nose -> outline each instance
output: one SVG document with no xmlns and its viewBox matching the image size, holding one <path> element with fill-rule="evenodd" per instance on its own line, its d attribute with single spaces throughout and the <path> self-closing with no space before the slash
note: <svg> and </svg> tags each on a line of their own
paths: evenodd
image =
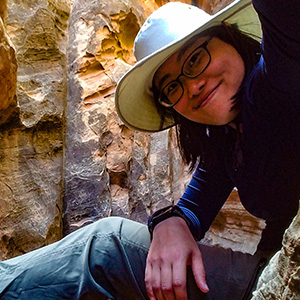
<svg viewBox="0 0 300 300">
<path fill-rule="evenodd" d="M 187 78 L 185 77 L 182 84 L 184 85 L 184 89 L 189 99 L 191 99 L 198 96 L 201 92 L 205 85 L 205 80 L 201 75 L 200 77 L 192 78 Z"/>
</svg>

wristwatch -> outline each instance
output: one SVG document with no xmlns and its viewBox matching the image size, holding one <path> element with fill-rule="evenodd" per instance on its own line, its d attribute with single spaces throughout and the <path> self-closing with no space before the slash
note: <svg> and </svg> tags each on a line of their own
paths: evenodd
<svg viewBox="0 0 300 300">
<path fill-rule="evenodd" d="M 148 223 L 148 228 L 152 241 L 153 235 L 153 231 L 156 225 L 161 222 L 173 216 L 177 216 L 180 217 L 185 220 L 185 221 L 190 229 L 191 223 L 191 222 L 184 213 L 178 206 L 173 206 L 171 205 L 157 211 L 149 218 Z"/>
</svg>

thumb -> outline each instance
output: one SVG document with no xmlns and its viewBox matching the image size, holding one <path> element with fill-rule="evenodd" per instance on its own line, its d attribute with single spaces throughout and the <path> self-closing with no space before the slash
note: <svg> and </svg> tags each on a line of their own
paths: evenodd
<svg viewBox="0 0 300 300">
<path fill-rule="evenodd" d="M 199 254 L 195 255 L 193 255 L 191 263 L 191 266 L 195 280 L 196 283 L 202 292 L 207 293 L 209 290 L 209 288 L 206 281 L 206 274 L 201 254 L 199 250 Z"/>
</svg>

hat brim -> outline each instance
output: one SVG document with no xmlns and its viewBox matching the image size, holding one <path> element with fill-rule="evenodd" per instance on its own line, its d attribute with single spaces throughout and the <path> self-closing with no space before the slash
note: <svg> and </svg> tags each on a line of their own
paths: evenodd
<svg viewBox="0 0 300 300">
<path fill-rule="evenodd" d="M 135 64 L 120 80 L 116 88 L 115 101 L 117 111 L 124 124 L 132 129 L 147 132 L 155 132 L 164 130 L 175 125 L 174 119 L 165 119 L 162 125 L 161 117 L 157 111 L 153 97 L 147 87 L 147 82 L 152 79 L 154 73 L 157 69 L 168 57 L 179 49 L 191 38 L 196 35 L 213 26 L 222 22 L 226 22 L 232 24 L 236 24 L 241 31 L 259 40 L 262 35 L 261 27 L 258 16 L 253 7 L 251 0 L 239 0 L 233 2 L 218 13 L 211 16 L 211 19 L 202 26 L 191 33 L 182 39 L 170 44 L 146 57 Z"/>
</svg>

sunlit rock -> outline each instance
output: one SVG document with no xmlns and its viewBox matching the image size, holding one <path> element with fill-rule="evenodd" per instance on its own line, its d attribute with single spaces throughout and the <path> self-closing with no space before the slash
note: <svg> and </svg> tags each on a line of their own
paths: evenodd
<svg viewBox="0 0 300 300">
<path fill-rule="evenodd" d="M 0 80 L 0 124 L 4 123 L 9 119 L 11 115 L 16 109 L 16 99 L 15 99 L 17 80 L 17 65 L 16 54 L 13 46 L 11 41 L 6 32 L 6 30 L 1 17 L 0 18 Z"/>
</svg>

